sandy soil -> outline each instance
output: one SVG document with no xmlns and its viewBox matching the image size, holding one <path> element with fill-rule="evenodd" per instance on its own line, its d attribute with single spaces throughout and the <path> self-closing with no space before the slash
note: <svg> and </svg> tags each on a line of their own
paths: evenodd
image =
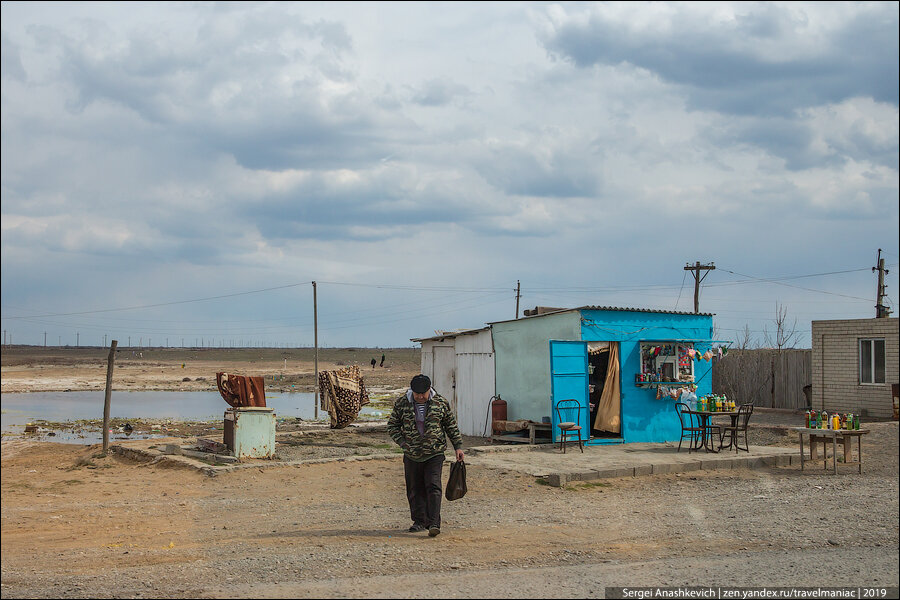
<svg viewBox="0 0 900 600">
<path fill-rule="evenodd" d="M 113 390 L 216 391 L 216 373 L 222 371 L 237 374 L 265 377 L 267 389 L 285 391 L 314 392 L 315 354 L 314 349 L 141 349 L 119 348 L 114 359 Z M 96 348 L 44 348 L 13 346 L 2 351 L 2 392 L 105 390 L 109 350 Z M 390 349 L 343 349 L 327 348 L 319 350 L 319 370 L 327 370 L 355 364 L 361 367 L 368 388 L 374 392 L 389 391 L 407 387 L 410 378 L 420 370 L 420 351 L 412 348 Z M 373 357 L 380 363 L 382 351 L 386 357 L 384 367 L 371 368 L 370 362 Z"/>
<path fill-rule="evenodd" d="M 873 432 L 866 440 L 867 463 L 863 475 L 786 467 L 611 479 L 553 489 L 518 473 L 485 469 L 469 469 L 469 494 L 460 501 L 444 503 L 442 534 L 434 539 L 404 531 L 409 524 L 400 458 L 245 470 L 209 478 L 191 469 L 136 462 L 113 455 L 99 458 L 99 448 L 15 439 L 2 442 L 2 598 L 207 597 L 602 597 L 606 586 L 701 585 L 787 586 L 803 585 L 898 586 L 898 427 L 891 422 L 871 424 Z M 8 368 L 17 384 L 41 387 L 40 365 L 55 372 L 54 381 L 104 381 L 106 356 L 101 352 L 84 364 L 9 361 L 3 352 L 3 388 L 6 392 Z M 152 359 L 162 375 L 176 376 L 180 361 Z M 220 358 L 191 373 L 235 367 Z M 336 445 L 349 441 L 331 433 L 310 438 Z M 383 372 L 385 388 L 409 377 Z M 269 363 L 242 362 L 252 369 L 277 368 Z M 772 443 L 791 443 L 776 435 Z"/>
</svg>

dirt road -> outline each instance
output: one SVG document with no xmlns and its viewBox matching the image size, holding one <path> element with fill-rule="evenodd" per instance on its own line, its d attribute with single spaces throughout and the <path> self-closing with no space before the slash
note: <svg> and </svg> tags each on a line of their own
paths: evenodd
<svg viewBox="0 0 900 600">
<path fill-rule="evenodd" d="M 91 458 L 97 449 L 48 443 L 4 442 L 2 462 L 2 593 L 9 597 L 597 597 L 607 585 L 821 585 L 884 586 L 898 584 L 898 500 L 897 423 L 874 424 L 865 474 L 801 472 L 795 467 L 614 479 L 557 489 L 540 485 L 533 478 L 506 472 L 470 469 L 470 494 L 444 506 L 444 531 L 436 538 L 404 532 L 408 522 L 400 459 L 248 470 L 209 479 L 191 470 L 136 463 L 115 457 Z"/>
<path fill-rule="evenodd" d="M 443 506 L 444 531 L 436 538 L 405 532 L 409 523 L 400 458 L 245 470 L 210 478 L 188 469 L 134 462 L 114 455 L 97 459 L 98 448 L 14 439 L 2 443 L 2 582 L 2 598 L 217 597 L 602 597 L 606 586 L 704 585 L 785 586 L 898 586 L 898 430 L 896 422 L 871 423 L 872 433 L 865 440 L 866 463 L 862 476 L 844 468 L 837 477 L 819 469 L 802 472 L 796 467 L 704 472 L 602 480 L 553 489 L 531 477 L 493 469 L 469 469 L 469 495 Z"/>
</svg>

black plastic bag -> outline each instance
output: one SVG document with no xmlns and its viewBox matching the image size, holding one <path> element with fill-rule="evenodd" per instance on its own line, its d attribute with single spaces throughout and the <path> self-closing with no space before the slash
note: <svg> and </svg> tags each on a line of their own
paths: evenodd
<svg viewBox="0 0 900 600">
<path fill-rule="evenodd" d="M 453 501 L 461 498 L 467 493 L 466 476 L 466 466 L 464 462 L 460 461 L 456 461 L 451 465 L 450 470 L 449 477 L 445 492 L 445 496 L 448 501 Z"/>
</svg>

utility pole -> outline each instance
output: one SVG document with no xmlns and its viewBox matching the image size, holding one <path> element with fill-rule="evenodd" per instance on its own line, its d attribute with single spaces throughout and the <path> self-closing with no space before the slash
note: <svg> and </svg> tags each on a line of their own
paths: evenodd
<svg viewBox="0 0 900 600">
<path fill-rule="evenodd" d="M 519 312 L 520 296 L 521 298 L 520 291 L 520 282 L 521 281 L 517 280 L 516 302 L 516 313 L 515 318 L 518 319 L 519 317 Z"/>
<path fill-rule="evenodd" d="M 691 271 L 695 281 L 694 292 L 694 312 L 695 314 L 699 313 L 699 290 L 700 284 L 708 274 L 708 272 L 716 268 L 713 262 L 703 266 L 698 260 L 694 265 L 687 264 L 684 268 L 685 271 Z M 701 271 L 705 271 L 701 277 L 700 273 Z"/>
<path fill-rule="evenodd" d="M 76 334 L 76 347 L 80 347 L 80 334 L 78 331 Z"/>
<path fill-rule="evenodd" d="M 317 328 L 317 286 L 316 281 L 312 281 L 314 308 L 314 336 L 315 352 L 314 356 L 315 368 L 315 380 L 314 411 L 314 420 L 318 420 L 319 392 L 319 382 L 318 377 L 319 373 L 318 366 L 318 351 Z"/>
<path fill-rule="evenodd" d="M 45 330 L 44 335 L 44 347 L 48 346 L 47 345 L 47 333 Z"/>
<path fill-rule="evenodd" d="M 885 288 L 887 287 L 884 282 L 884 276 L 890 272 L 884 268 L 884 260 L 881 256 L 882 249 L 878 249 L 877 267 L 873 267 L 872 271 L 878 271 L 878 281 L 876 311 L 876 318 L 887 318 L 892 311 L 882 303 L 885 295 Z"/>
</svg>

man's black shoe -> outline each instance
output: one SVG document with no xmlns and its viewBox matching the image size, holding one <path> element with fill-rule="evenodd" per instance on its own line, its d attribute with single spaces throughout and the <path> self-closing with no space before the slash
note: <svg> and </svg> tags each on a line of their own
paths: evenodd
<svg viewBox="0 0 900 600">
<path fill-rule="evenodd" d="M 431 537 L 433 537 L 437 536 L 440 532 L 440 528 L 436 526 L 431 526 L 428 530 L 430 538 Z"/>
<path fill-rule="evenodd" d="M 408 531 L 411 532 L 418 532 L 425 531 L 426 529 L 423 525 L 417 524 L 413 524 L 413 525 L 409 527 Z"/>
</svg>

